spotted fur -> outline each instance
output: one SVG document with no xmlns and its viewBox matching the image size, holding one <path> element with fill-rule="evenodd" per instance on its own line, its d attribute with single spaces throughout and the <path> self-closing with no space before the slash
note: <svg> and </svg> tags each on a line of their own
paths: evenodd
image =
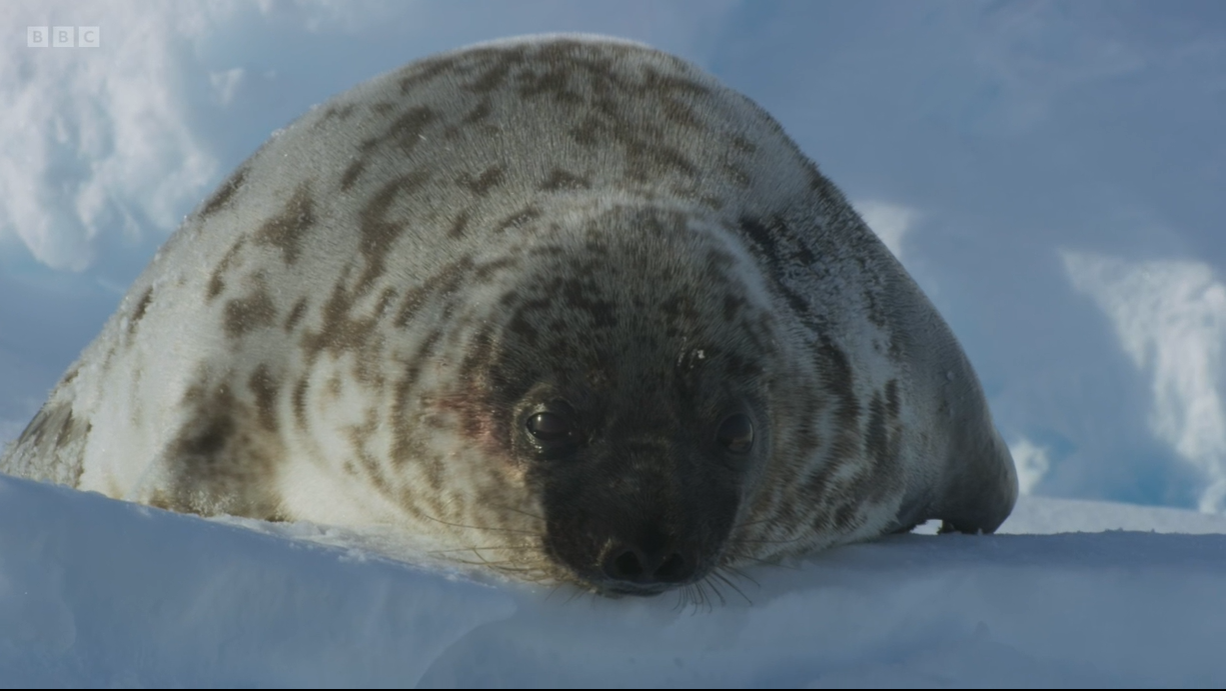
<svg viewBox="0 0 1226 691">
<path fill-rule="evenodd" d="M 532 37 L 443 53 L 375 78 L 316 108 L 267 143 L 189 217 L 132 287 L 123 303 L 0 463 L 1 470 L 180 511 L 359 526 L 381 524 L 442 541 L 448 554 L 533 580 L 573 580 L 604 590 L 600 567 L 619 524 L 639 525 L 692 563 L 695 579 L 716 569 L 880 536 L 937 517 L 959 531 L 993 531 L 1007 516 L 1016 497 L 1016 476 L 972 369 L 942 318 L 838 192 L 761 108 L 680 59 L 635 44 L 594 38 Z M 563 399 L 584 437 L 570 460 L 547 459 L 524 433 L 524 415 Z M 736 459 L 711 446 L 714 427 L 731 410 L 750 416 L 757 430 L 751 454 Z"/>
</svg>

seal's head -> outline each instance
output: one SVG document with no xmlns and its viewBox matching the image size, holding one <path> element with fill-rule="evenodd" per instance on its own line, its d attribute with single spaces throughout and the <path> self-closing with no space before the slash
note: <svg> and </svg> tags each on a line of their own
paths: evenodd
<svg viewBox="0 0 1226 691">
<path fill-rule="evenodd" d="M 649 595 L 701 580 L 722 563 L 732 533 L 771 455 L 772 437 L 770 389 L 783 373 L 777 369 L 775 324 L 727 233 L 677 211 L 625 207 L 607 210 L 534 245 L 501 295 L 462 367 L 469 428 L 488 446 L 487 454 L 513 466 L 545 523 L 539 547 L 560 578 L 577 581 L 600 592 Z"/>
</svg>

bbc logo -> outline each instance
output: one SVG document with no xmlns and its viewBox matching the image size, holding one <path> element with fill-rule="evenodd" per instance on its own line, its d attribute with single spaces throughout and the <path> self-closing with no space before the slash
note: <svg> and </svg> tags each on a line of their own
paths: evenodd
<svg viewBox="0 0 1226 691">
<path fill-rule="evenodd" d="M 45 47 L 68 48 L 78 47 L 83 48 L 100 48 L 100 29 L 96 26 L 83 26 L 79 27 L 65 26 L 43 27 L 27 27 L 27 46 L 32 48 Z"/>
</svg>

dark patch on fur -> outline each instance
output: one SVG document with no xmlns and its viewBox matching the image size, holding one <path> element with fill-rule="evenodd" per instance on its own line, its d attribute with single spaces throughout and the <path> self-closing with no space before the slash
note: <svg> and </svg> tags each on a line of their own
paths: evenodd
<svg viewBox="0 0 1226 691">
<path fill-rule="evenodd" d="M 229 249 L 218 263 L 211 275 L 207 288 L 206 294 L 207 300 L 211 301 L 220 295 L 225 290 L 225 283 L 223 276 L 231 269 L 234 262 L 245 244 L 245 238 L 239 238 Z"/>
<path fill-rule="evenodd" d="M 375 312 L 379 317 L 383 317 L 388 313 L 392 303 L 396 297 L 396 290 L 390 287 L 383 290 L 376 305 Z"/>
<path fill-rule="evenodd" d="M 55 449 L 63 449 L 71 438 L 74 424 L 74 415 L 69 407 L 67 413 L 64 417 L 55 440 Z"/>
<path fill-rule="evenodd" d="M 488 93 L 501 87 L 515 63 L 522 61 L 523 49 L 506 49 L 504 50 L 491 51 L 490 56 L 492 60 L 488 59 L 482 62 L 488 63 L 493 62 L 492 66 L 488 67 L 476 80 L 463 86 L 467 91 L 483 94 Z"/>
<path fill-rule="evenodd" d="M 615 302 L 603 298 L 602 293 L 594 284 L 582 279 L 555 279 L 557 294 L 551 285 L 550 293 L 564 296 L 567 307 L 575 312 L 587 314 L 593 327 L 597 329 L 611 329 L 616 327 L 618 323 L 617 306 Z"/>
<path fill-rule="evenodd" d="M 730 180 L 737 186 L 743 189 L 747 189 L 751 187 L 752 183 L 752 176 L 740 167 L 734 164 L 729 163 L 724 165 L 724 170 Z"/>
<path fill-rule="evenodd" d="M 431 298 L 437 295 L 453 293 L 475 265 L 471 258 L 467 257 L 447 265 L 412 289 L 406 292 L 393 324 L 399 328 L 406 328 L 421 307 Z"/>
<path fill-rule="evenodd" d="M 502 257 L 477 265 L 472 273 L 472 277 L 475 282 L 484 284 L 488 282 L 495 274 L 503 269 L 516 266 L 520 263 L 520 259 L 513 257 Z"/>
<path fill-rule="evenodd" d="M 535 207 L 528 206 L 505 218 L 495 226 L 493 230 L 498 233 L 505 232 L 510 229 L 517 228 L 541 216 L 541 211 Z"/>
<path fill-rule="evenodd" d="M 896 380 L 892 380 L 886 384 L 884 392 L 875 392 L 869 404 L 864 441 L 864 459 L 868 464 L 847 488 L 847 496 L 854 498 L 857 508 L 864 508 L 884 501 L 900 492 L 904 483 L 903 470 L 899 457 L 902 443 L 902 433 L 897 415 L 899 404 Z M 843 520 L 843 516 L 836 516 L 835 526 L 848 532 L 858 526 L 864 513 L 857 511 L 855 520 Z"/>
<path fill-rule="evenodd" d="M 443 74 L 452 70 L 458 61 L 455 56 L 428 59 L 408 65 L 402 70 L 408 74 L 400 79 L 400 90 L 402 94 L 406 94 L 414 88 L 433 80 Z"/>
<path fill-rule="evenodd" d="M 836 417 L 839 428 L 846 430 L 853 430 L 857 424 L 859 413 L 859 405 L 855 393 L 853 371 L 850 361 L 845 352 L 834 343 L 828 335 L 822 334 L 819 338 L 818 352 L 820 357 L 822 374 L 826 390 L 832 393 L 838 402 Z"/>
<path fill-rule="evenodd" d="M 341 177 L 341 183 L 340 187 L 343 191 L 349 189 L 365 169 L 367 161 L 366 157 L 360 157 L 351 163 Z"/>
<path fill-rule="evenodd" d="M 253 330 L 259 328 L 273 326 L 276 318 L 275 306 L 264 285 L 260 284 L 254 291 L 245 297 L 233 299 L 226 303 L 224 311 L 224 327 L 227 337 L 236 339 Z"/>
<path fill-rule="evenodd" d="M 138 302 L 133 314 L 128 323 L 127 330 L 130 335 L 134 334 L 137 327 L 145 315 L 148 307 L 152 301 L 153 291 L 153 287 L 147 288 Z"/>
<path fill-rule="evenodd" d="M 578 144 L 590 148 L 602 146 L 611 141 L 622 146 L 626 160 L 626 176 L 637 182 L 647 182 L 670 173 L 679 173 L 689 177 L 696 176 L 698 168 L 678 149 L 663 143 L 664 137 L 655 140 L 645 137 L 640 130 L 628 123 L 618 121 L 610 122 L 595 115 L 590 115 L 569 133 Z"/>
<path fill-rule="evenodd" d="M 520 95 L 525 98 L 530 98 L 545 94 L 550 94 L 557 103 L 573 106 L 581 104 L 586 98 L 580 91 L 570 88 L 569 79 L 569 72 L 566 67 L 558 66 L 542 72 L 528 71 L 521 75 L 519 91 Z"/>
<path fill-rule="evenodd" d="M 865 315 L 871 324 L 881 329 L 889 329 L 889 324 L 886 313 L 880 300 L 878 300 L 876 292 L 872 286 L 867 286 L 863 291 L 863 296 L 865 307 Z"/>
<path fill-rule="evenodd" d="M 348 191 L 364 171 L 366 166 L 374 154 L 382 151 L 391 146 L 397 147 L 401 155 L 407 157 L 419 143 L 425 130 L 438 121 L 438 116 L 430 107 L 418 106 L 410 109 L 395 119 L 381 135 L 364 140 L 359 148 L 360 156 L 348 166 L 341 179 L 341 190 Z"/>
<path fill-rule="evenodd" d="M 45 429 L 51 416 L 48 404 L 44 404 L 31 422 L 26 426 L 16 443 L 23 446 L 28 445 L 41 446 L 45 432 Z"/>
<path fill-rule="evenodd" d="M 177 432 L 166 454 L 171 481 L 167 491 L 154 499 L 157 505 L 176 511 L 210 515 L 219 513 L 263 519 L 282 517 L 279 510 L 280 499 L 270 489 L 279 461 L 279 446 L 273 436 L 253 428 L 244 421 L 253 418 L 249 407 L 224 383 L 203 377 L 186 392 L 183 402 L 185 423 Z"/>
<path fill-rule="evenodd" d="M 203 430 L 198 434 L 181 438 L 177 450 L 183 454 L 196 456 L 209 457 L 215 455 L 224 448 L 228 440 L 234 433 L 236 425 L 232 417 L 228 415 L 223 415 L 210 420 Z"/>
<path fill-rule="evenodd" d="M 319 330 L 305 333 L 302 340 L 302 344 L 311 362 L 325 350 L 337 355 L 357 350 L 364 346 L 378 323 L 375 317 L 354 317 L 349 314 L 354 297 L 339 283 L 334 286 L 331 294 L 322 307 L 323 322 Z"/>
<path fill-rule="evenodd" d="M 365 441 L 375 434 L 378 427 L 377 419 L 373 415 L 367 414 L 367 420 L 361 425 L 347 429 L 347 435 L 349 442 L 360 465 L 361 473 L 380 494 L 389 497 L 393 494 L 391 485 L 384 473 L 380 463 L 371 453 L 366 450 Z M 356 476 L 359 466 L 347 460 L 346 466 L 353 468 Z"/>
<path fill-rule="evenodd" d="M 327 106 L 316 125 L 321 125 L 330 120 L 347 120 L 354 112 L 357 106 L 352 103 L 347 103 L 342 105 L 334 104 Z"/>
<path fill-rule="evenodd" d="M 551 172 L 549 178 L 540 185 L 538 189 L 542 191 L 561 191 L 590 189 L 592 184 L 590 179 L 584 176 L 580 176 L 558 168 L 554 168 Z"/>
<path fill-rule="evenodd" d="M 483 99 L 479 104 L 462 119 L 462 124 L 471 125 L 486 120 L 492 113 L 492 103 L 487 99 Z"/>
<path fill-rule="evenodd" d="M 864 446 L 866 454 L 873 464 L 873 476 L 889 475 L 890 466 L 898 464 L 898 453 L 900 445 L 900 435 L 893 431 L 893 423 L 897 421 L 889 415 L 887 404 L 880 392 L 875 392 L 869 404 L 865 433 Z M 875 483 L 867 489 L 873 490 L 873 500 L 878 500 L 889 493 L 890 488 L 882 483 Z"/>
<path fill-rule="evenodd" d="M 495 165 L 488 168 L 475 178 L 466 173 L 462 174 L 455 179 L 456 184 L 482 197 L 486 196 L 490 190 L 504 183 L 504 171 L 501 166 Z"/>
<path fill-rule="evenodd" d="M 304 297 L 299 299 L 292 308 L 284 324 L 285 331 L 290 332 L 300 321 L 305 314 L 307 307 L 307 298 Z"/>
<path fill-rule="evenodd" d="M 429 178 L 429 173 L 422 171 L 412 171 L 388 182 L 377 192 L 359 214 L 359 226 L 361 234 L 359 249 L 365 261 L 365 266 L 356 286 L 353 298 L 363 295 L 376 279 L 382 275 L 385 269 L 385 262 L 393 244 L 405 229 L 405 222 L 389 220 L 389 211 L 399 196 L 412 194 L 420 190 Z"/>
<path fill-rule="evenodd" d="M 675 124 L 693 129 L 702 129 L 703 125 L 701 121 L 696 115 L 693 108 L 689 105 L 681 101 L 673 99 L 666 99 L 661 110 L 661 114 L 667 119 Z"/>
<path fill-rule="evenodd" d="M 459 214 L 455 219 L 452 225 L 448 231 L 448 236 L 454 238 L 459 238 L 463 236 L 469 222 L 469 213 L 465 211 Z"/>
<path fill-rule="evenodd" d="M 204 220 L 226 205 L 237 191 L 241 188 L 249 172 L 247 165 L 243 165 L 238 168 L 218 189 L 204 204 L 199 214 L 199 219 Z"/>
<path fill-rule="evenodd" d="M 813 528 L 822 534 L 834 528 L 847 529 L 854 514 L 846 511 L 839 513 L 840 506 L 859 506 L 863 500 L 847 483 L 846 478 L 836 483 L 835 479 L 845 473 L 847 466 L 862 463 L 859 423 L 860 411 L 854 388 L 853 370 L 846 353 L 831 340 L 828 335 L 822 334 L 819 338 L 817 350 L 822 387 L 834 400 L 833 420 L 834 438 L 830 440 L 826 453 L 826 462 L 803 481 L 800 490 L 801 500 L 808 506 L 820 507 L 815 514 Z"/>
<path fill-rule="evenodd" d="M 23 452 L 45 460 L 40 464 L 35 473 L 26 476 L 37 480 L 78 486 L 83 469 L 82 456 L 85 442 L 92 429 L 92 424 L 74 416 L 70 403 L 48 403 L 43 405 L 9 450 L 12 454 L 19 447 L 24 447 Z M 0 472 L 14 472 L 14 468 L 6 468 L 0 463 Z M 11 460 L 0 453 L 0 460 L 6 461 Z"/>
<path fill-rule="evenodd" d="M 424 366 L 441 340 L 442 330 L 435 328 L 425 335 L 420 347 L 404 371 L 403 375 L 395 384 L 395 391 L 392 411 L 393 429 L 393 442 L 390 455 L 392 464 L 397 468 L 422 459 L 420 443 L 413 435 L 415 428 L 411 423 L 412 418 L 410 401 L 418 379 Z"/>
<path fill-rule="evenodd" d="M 697 169 L 680 150 L 668 144 L 669 136 L 650 119 L 659 115 L 682 127 L 701 127 L 702 123 L 687 100 L 709 93 L 709 89 L 697 81 L 674 75 L 664 75 L 648 66 L 638 75 L 628 74 L 616 60 L 621 51 L 616 46 L 604 46 L 597 52 L 577 41 L 556 41 L 537 48 L 529 69 L 518 72 L 515 77 L 519 94 L 526 99 L 547 97 L 566 109 L 586 106 L 587 117 L 570 134 L 581 145 L 593 147 L 611 142 L 623 148 L 626 156 L 627 175 L 639 182 L 672 172 L 693 176 Z M 513 65 L 524 61 L 523 49 L 503 51 L 479 81 L 482 86 L 503 83 Z M 658 107 L 642 109 L 640 104 L 653 101 Z"/>
<path fill-rule="evenodd" d="M 295 419 L 300 429 L 306 429 L 308 426 L 306 411 L 306 396 L 309 384 L 308 376 L 304 376 L 296 382 L 292 396 L 292 405 Z"/>
<path fill-rule="evenodd" d="M 312 197 L 308 184 L 304 182 L 299 185 L 280 213 L 264 223 L 254 236 L 255 242 L 280 249 L 287 264 L 296 263 L 300 253 L 300 242 L 303 234 L 316 221 L 313 209 Z"/>
<path fill-rule="evenodd" d="M 539 332 L 525 316 L 525 310 L 517 310 L 507 327 L 510 332 L 522 338 L 527 345 L 531 347 L 537 347 L 540 341 Z M 503 297 L 503 302 L 514 302 L 516 298 L 513 294 L 508 294 Z"/>
<path fill-rule="evenodd" d="M 261 363 L 249 378 L 248 385 L 256 399 L 256 406 L 259 422 L 264 429 L 270 432 L 276 432 L 278 427 L 276 415 L 276 401 L 278 390 L 278 383 L 267 366 Z"/>
<path fill-rule="evenodd" d="M 748 304 L 747 300 L 742 295 L 731 293 L 725 293 L 723 300 L 723 315 L 726 322 L 730 322 L 737 318 Z"/>
<path fill-rule="evenodd" d="M 901 407 L 898 389 L 898 383 L 897 379 L 891 379 L 886 385 L 885 391 L 886 405 L 886 411 L 889 419 L 897 421 L 899 419 Z"/>
<path fill-rule="evenodd" d="M 742 218 L 739 226 L 742 236 L 749 240 L 754 251 L 768 268 L 764 273 L 771 281 L 775 290 L 786 301 L 794 316 L 811 329 L 820 330 L 820 316 L 813 313 L 812 307 L 807 299 L 785 281 L 784 277 L 791 273 L 789 269 L 798 264 L 807 266 L 815 260 L 808 248 L 802 246 L 787 247 L 786 226 L 778 219 L 771 219 L 770 225 L 754 219 Z"/>
</svg>

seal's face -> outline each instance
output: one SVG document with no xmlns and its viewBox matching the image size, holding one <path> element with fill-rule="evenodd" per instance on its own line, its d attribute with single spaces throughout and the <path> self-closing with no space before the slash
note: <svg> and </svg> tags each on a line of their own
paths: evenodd
<svg viewBox="0 0 1226 691">
<path fill-rule="evenodd" d="M 519 404 L 512 433 L 517 459 L 528 468 L 529 483 L 538 492 L 546 521 L 544 544 L 547 555 L 579 579 L 604 591 L 650 595 L 704 578 L 717 565 L 740 508 L 745 475 L 755 460 L 755 442 L 764 445 L 751 401 L 718 395 L 706 406 L 697 396 L 681 395 L 664 399 L 631 386 L 624 392 L 551 384 L 536 386 Z"/>
<path fill-rule="evenodd" d="M 540 550 L 564 576 L 605 593 L 649 595 L 701 580 L 722 563 L 730 536 L 771 449 L 768 392 L 772 378 L 770 322 L 753 305 L 734 256 L 698 235 L 685 242 L 685 233 L 637 233 L 660 219 L 639 217 L 619 234 L 604 230 L 601 241 L 542 252 L 534 270 L 500 298 L 499 326 L 485 336 L 488 356 L 481 367 L 482 410 L 491 411 L 501 456 L 521 471 L 525 488 L 534 494 L 546 525 Z"/>
</svg>

